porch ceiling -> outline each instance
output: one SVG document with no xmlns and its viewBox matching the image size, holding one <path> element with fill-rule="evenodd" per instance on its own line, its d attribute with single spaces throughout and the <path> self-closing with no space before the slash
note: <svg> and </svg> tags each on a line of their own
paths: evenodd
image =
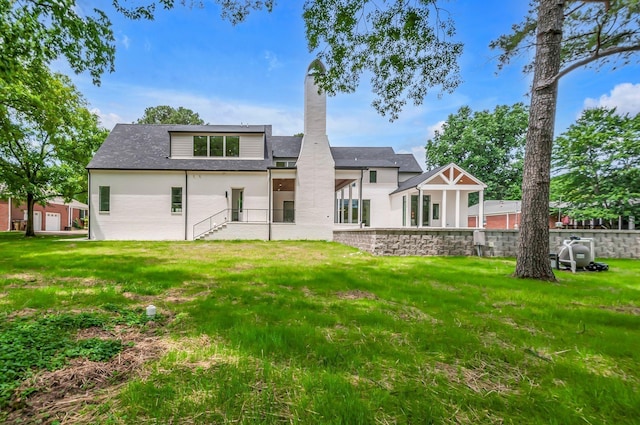
<svg viewBox="0 0 640 425">
<path fill-rule="evenodd" d="M 335 191 L 337 191 L 347 186 L 356 180 L 352 179 L 336 179 L 335 182 Z"/>
<path fill-rule="evenodd" d="M 276 191 L 294 191 L 295 183 L 295 179 L 273 179 L 273 190 Z"/>
</svg>

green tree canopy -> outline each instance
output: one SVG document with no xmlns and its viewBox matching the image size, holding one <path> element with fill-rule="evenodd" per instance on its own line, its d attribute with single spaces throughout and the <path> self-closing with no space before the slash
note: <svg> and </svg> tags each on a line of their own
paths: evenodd
<svg viewBox="0 0 640 425">
<path fill-rule="evenodd" d="M 113 66 L 115 51 L 114 38 L 111 27 L 111 23 L 105 13 L 98 9 L 93 9 L 92 13 L 80 12 L 75 0 L 51 0 L 29 1 L 0 0 L 0 86 L 10 85 L 12 79 L 21 74 L 20 70 L 28 69 L 31 64 L 41 64 L 46 66 L 56 59 L 65 58 L 73 71 L 78 73 L 88 71 L 96 84 L 100 82 L 100 76 L 106 71 L 113 71 Z"/>
<path fill-rule="evenodd" d="M 512 106 L 502 105 L 495 108 L 493 112 L 486 110 L 473 113 L 468 106 L 461 107 L 456 114 L 449 115 L 441 131 L 437 130 L 433 138 L 426 143 L 426 160 L 427 170 L 455 162 L 486 184 L 485 199 L 520 199 L 522 180 L 522 162 L 524 154 L 524 145 L 528 122 L 528 110 L 521 102 Z"/>
<path fill-rule="evenodd" d="M 45 203 L 48 198 L 61 195 L 67 199 L 87 192 L 87 180 L 85 167 L 108 133 L 98 126 L 98 117 L 89 111 L 85 101 L 67 77 L 57 74 L 51 74 L 45 67 L 33 67 L 21 75 L 10 89 L 0 92 L 0 180 L 12 196 L 26 201 L 28 214 L 27 236 L 33 236 L 33 205 L 37 202 Z"/>
<path fill-rule="evenodd" d="M 194 112 L 190 109 L 179 107 L 177 109 L 167 105 L 160 105 L 158 106 L 146 108 L 143 116 L 135 122 L 141 124 L 174 124 L 197 125 L 201 125 L 205 123 L 200 117 L 198 113 Z"/>
<path fill-rule="evenodd" d="M 616 109 L 597 108 L 584 110 L 581 117 L 556 139 L 553 151 L 553 162 L 554 172 L 560 174 L 552 180 L 552 189 L 551 198 L 562 202 L 564 212 L 576 219 L 602 218 L 617 221 L 618 217 L 640 216 L 640 113 L 633 116 L 616 114 Z"/>
</svg>

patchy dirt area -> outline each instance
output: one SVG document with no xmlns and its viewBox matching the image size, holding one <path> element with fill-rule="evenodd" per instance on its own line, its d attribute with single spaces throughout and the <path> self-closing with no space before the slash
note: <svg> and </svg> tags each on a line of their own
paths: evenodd
<svg viewBox="0 0 640 425">
<path fill-rule="evenodd" d="M 476 393 L 512 393 L 518 391 L 512 387 L 512 383 L 516 383 L 523 378 L 512 369 L 508 374 L 504 371 L 500 371 L 488 364 L 482 363 L 471 369 L 460 365 L 453 365 L 440 362 L 436 362 L 434 369 L 437 372 L 444 375 L 448 381 L 454 384 L 464 385 Z"/>
<path fill-rule="evenodd" d="M 117 389 L 133 376 L 141 376 L 144 364 L 149 361 L 158 358 L 169 349 L 169 344 L 157 335 L 153 326 L 148 327 L 145 331 L 135 328 L 121 326 L 107 331 L 100 328 L 92 328 L 78 331 L 77 339 L 99 338 L 104 339 L 119 339 L 124 346 L 123 351 L 107 362 L 97 362 L 79 358 L 71 360 L 65 368 L 54 371 L 43 371 L 26 380 L 14 393 L 6 423 L 17 424 L 66 424 L 91 423 L 90 418 L 82 419 L 80 411 L 87 405 L 98 404 L 110 398 Z"/>
<path fill-rule="evenodd" d="M 359 290 L 352 290 L 349 291 L 336 292 L 335 296 L 341 299 L 352 300 L 367 299 L 372 300 L 379 299 L 375 294 L 365 291 Z"/>
</svg>

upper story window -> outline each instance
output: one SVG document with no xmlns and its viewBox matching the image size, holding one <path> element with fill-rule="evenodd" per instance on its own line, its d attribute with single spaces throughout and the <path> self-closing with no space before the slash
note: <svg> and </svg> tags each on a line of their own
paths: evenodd
<svg viewBox="0 0 640 425">
<path fill-rule="evenodd" d="M 291 168 L 295 167 L 296 163 L 296 161 L 276 161 L 275 164 L 276 168 Z"/>
<path fill-rule="evenodd" d="M 216 135 L 214 136 L 193 136 L 193 156 L 198 157 L 239 157 L 240 153 L 240 136 L 230 136 Z"/>
<path fill-rule="evenodd" d="M 370 170 L 369 175 L 369 182 L 372 183 L 377 183 L 377 171 L 375 170 Z"/>
</svg>

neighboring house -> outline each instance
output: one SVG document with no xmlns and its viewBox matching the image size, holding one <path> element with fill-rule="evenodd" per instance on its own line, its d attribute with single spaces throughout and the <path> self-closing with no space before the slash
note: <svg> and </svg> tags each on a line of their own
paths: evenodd
<svg viewBox="0 0 640 425">
<path fill-rule="evenodd" d="M 74 223 L 83 224 L 88 214 L 88 205 L 79 202 L 75 200 L 67 203 L 63 198 L 56 197 L 49 200 L 44 206 L 37 203 L 34 206 L 34 231 L 53 231 L 70 230 L 74 225 Z M 10 197 L 6 199 L 0 199 L 0 231 L 19 230 L 25 230 L 27 217 L 27 205 Z"/>
<path fill-rule="evenodd" d="M 482 216 L 479 211 L 479 203 L 469 207 L 468 224 L 469 227 L 483 227 L 489 229 L 518 229 L 521 221 L 521 200 L 488 200 L 484 202 L 484 226 L 478 225 Z"/>
<path fill-rule="evenodd" d="M 396 154 L 391 147 L 331 147 L 326 132 L 326 96 L 314 83 L 313 72 L 323 66 L 318 62 L 311 65 L 305 79 L 304 136 L 274 136 L 270 125 L 151 125 L 117 124 L 89 164 L 90 239 L 187 240 L 200 239 L 303 239 L 332 240 L 334 228 L 467 227 L 469 193 L 479 192 L 481 200 L 485 185 L 453 163 L 424 174 L 412 154 Z"/>
<path fill-rule="evenodd" d="M 484 227 L 488 229 L 518 229 L 520 225 L 521 219 L 522 206 L 520 200 L 489 200 L 484 202 Z M 562 213 L 562 209 L 568 206 L 565 204 L 560 205 L 556 202 L 551 202 L 549 210 L 549 228 L 569 229 L 598 228 L 608 228 L 607 223 L 603 219 L 580 220 L 575 220 Z M 479 217 L 479 211 L 478 204 L 469 207 L 468 227 L 478 227 Z M 633 218 L 627 220 L 619 219 L 618 229 L 625 229 L 634 230 L 634 225 Z"/>
</svg>

